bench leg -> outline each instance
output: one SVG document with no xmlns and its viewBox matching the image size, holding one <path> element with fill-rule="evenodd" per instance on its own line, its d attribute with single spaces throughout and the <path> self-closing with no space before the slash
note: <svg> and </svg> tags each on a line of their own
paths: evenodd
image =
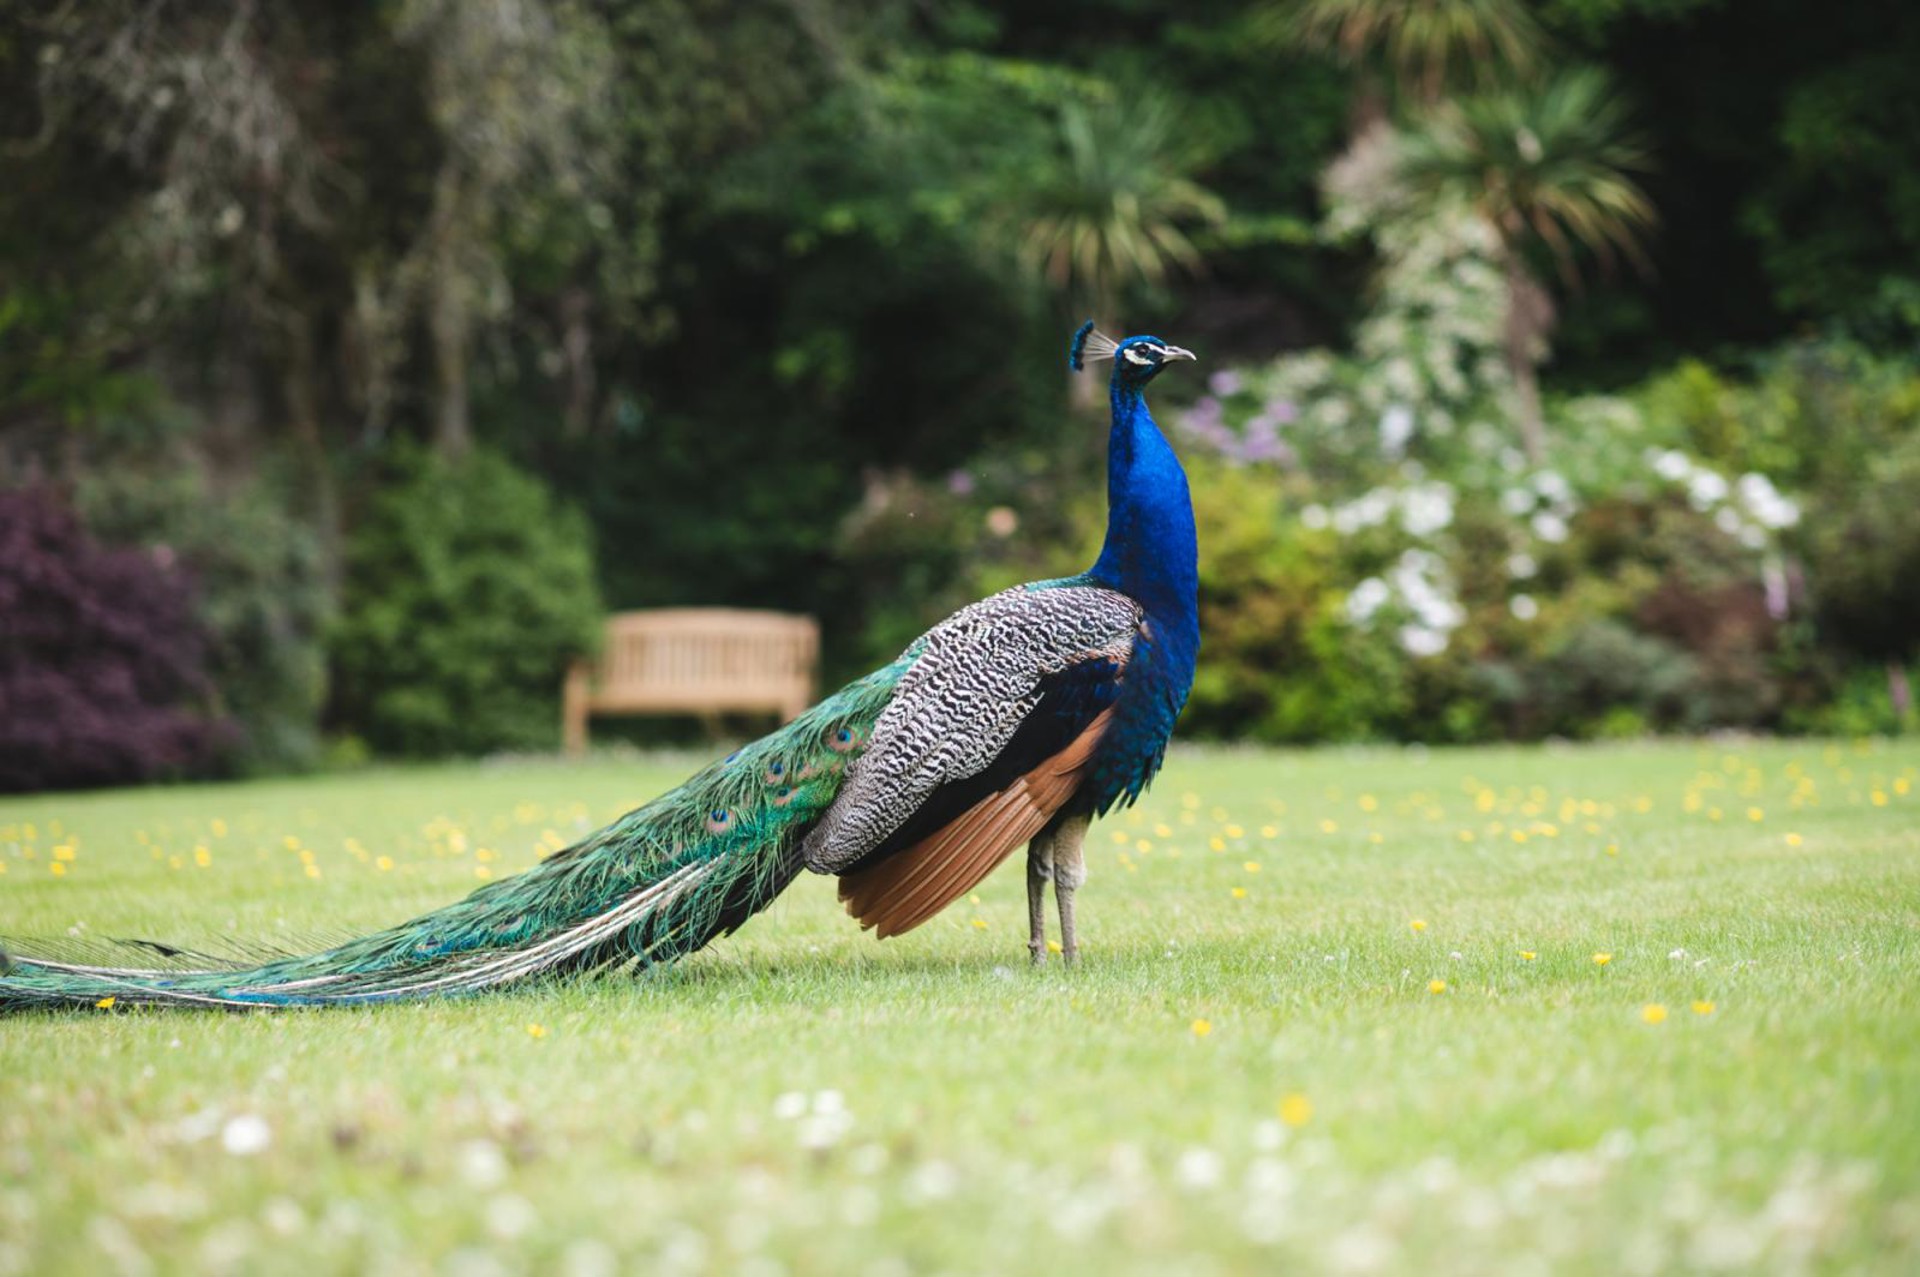
<svg viewBox="0 0 1920 1277">
<path fill-rule="evenodd" d="M 576 758 L 585 755 L 588 744 L 589 671 L 585 664 L 578 662 L 569 667 L 563 687 L 563 745 L 567 755 Z"/>
</svg>

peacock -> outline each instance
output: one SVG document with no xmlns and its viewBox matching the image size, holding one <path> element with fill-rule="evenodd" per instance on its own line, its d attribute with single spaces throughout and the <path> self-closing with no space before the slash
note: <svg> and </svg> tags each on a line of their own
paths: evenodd
<svg viewBox="0 0 1920 1277">
<path fill-rule="evenodd" d="M 1026 843 L 1031 961 L 1047 962 L 1047 886 L 1057 899 L 1062 961 L 1078 956 L 1074 896 L 1086 878 L 1083 844 L 1091 818 L 1135 801 L 1156 774 L 1191 687 L 1199 645 L 1196 533 L 1185 472 L 1150 413 L 1143 392 L 1166 366 L 1195 356 L 1152 335 L 1113 340 L 1086 322 L 1071 340 L 1070 367 L 1110 359 L 1109 520 L 1097 561 L 1083 574 L 1013 587 L 962 609 L 921 636 L 890 664 L 851 683 L 790 722 L 526 872 L 483 887 L 457 903 L 318 953 L 225 962 L 159 944 L 138 944 L 139 966 L 95 965 L 96 954 L 0 954 L 0 1009 L 138 1006 L 264 1008 L 370 1003 L 470 993 L 566 973 L 668 963 L 732 932 L 773 901 L 804 869 L 835 876 L 847 912 L 882 939 L 909 932 L 974 887 L 1019 845 Z"/>
</svg>

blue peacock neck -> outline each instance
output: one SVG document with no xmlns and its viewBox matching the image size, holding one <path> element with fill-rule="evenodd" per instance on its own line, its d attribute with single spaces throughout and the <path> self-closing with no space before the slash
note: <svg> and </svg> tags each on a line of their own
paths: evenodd
<svg viewBox="0 0 1920 1277">
<path fill-rule="evenodd" d="M 1189 679 L 1198 644 L 1197 593 L 1197 540 L 1187 480 L 1176 454 L 1153 420 L 1139 386 L 1115 377 L 1111 383 L 1112 421 L 1109 444 L 1109 520 L 1104 546 L 1089 576 L 1131 596 L 1145 606 L 1158 640 L 1183 658 Z"/>
</svg>

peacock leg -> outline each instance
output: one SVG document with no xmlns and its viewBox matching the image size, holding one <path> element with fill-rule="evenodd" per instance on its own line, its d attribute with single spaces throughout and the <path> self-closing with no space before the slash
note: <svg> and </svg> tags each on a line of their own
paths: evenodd
<svg viewBox="0 0 1920 1277">
<path fill-rule="evenodd" d="M 1074 899 L 1077 889 L 1085 882 L 1087 875 L 1084 859 L 1084 842 L 1090 822 L 1090 816 L 1076 816 L 1060 825 L 1055 832 L 1052 849 L 1052 873 L 1060 916 L 1062 954 L 1066 964 L 1073 964 L 1077 958 L 1077 939 L 1075 926 Z"/>
<path fill-rule="evenodd" d="M 1052 832 L 1043 832 L 1029 842 L 1027 871 L 1030 929 L 1030 951 L 1032 964 L 1045 964 L 1047 953 L 1045 910 L 1046 883 L 1051 879 L 1055 837 Z"/>
</svg>

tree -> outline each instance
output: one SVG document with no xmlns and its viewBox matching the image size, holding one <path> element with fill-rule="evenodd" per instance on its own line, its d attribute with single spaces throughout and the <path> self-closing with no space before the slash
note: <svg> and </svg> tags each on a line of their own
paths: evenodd
<svg viewBox="0 0 1920 1277">
<path fill-rule="evenodd" d="M 1323 53 L 1360 72 L 1362 87 L 1354 123 L 1356 135 L 1383 118 L 1384 96 L 1379 80 L 1382 71 L 1390 82 L 1406 87 L 1417 101 L 1431 107 L 1452 87 L 1468 83 L 1480 88 L 1490 88 L 1498 71 L 1527 72 L 1539 62 L 1546 38 L 1524 0 L 1281 0 L 1256 15 L 1255 28 L 1276 42 Z"/>
<path fill-rule="evenodd" d="M 407 0 L 396 15 L 400 43 L 419 48 L 428 63 L 427 96 L 443 149 L 429 214 L 399 276 L 402 288 L 419 289 L 438 376 L 432 436 L 443 457 L 462 457 L 472 445 L 468 362 L 477 321 L 504 306 L 505 282 L 499 260 L 504 224 L 538 201 L 537 187 L 553 184 L 581 199 L 606 180 L 606 162 L 597 144 L 604 141 L 610 68 L 605 55 L 607 36 L 596 21 L 574 6 L 538 0 L 501 0 L 479 5 L 449 0 Z"/>
<path fill-rule="evenodd" d="M 1641 238 L 1656 220 L 1655 209 L 1632 175 L 1649 168 L 1649 152 L 1630 129 L 1626 108 L 1601 72 L 1580 67 L 1540 82 L 1436 107 L 1400 143 L 1399 173 L 1414 193 L 1437 198 L 1464 198 L 1497 233 L 1507 292 L 1504 356 L 1515 386 L 1517 422 L 1527 454 L 1537 464 L 1544 456 L 1545 438 L 1536 373 L 1554 317 L 1552 302 L 1530 268 L 1529 251 L 1543 249 L 1566 284 L 1576 285 L 1581 254 L 1592 254 L 1606 267 L 1622 257 L 1644 265 Z"/>
<path fill-rule="evenodd" d="M 1024 263 L 1074 302 L 1112 322 L 1120 293 L 1128 284 L 1161 284 L 1175 268 L 1199 271 L 1202 257 L 1185 231 L 1192 224 L 1216 224 L 1226 219 L 1224 203 L 1188 176 L 1192 161 L 1179 150 L 1172 110 L 1163 100 L 1148 100 L 1141 104 L 1097 111 L 1080 102 L 1065 103 L 1059 111 L 1060 162 L 1050 167 L 1013 211 L 1023 225 L 1019 252 Z"/>
</svg>

